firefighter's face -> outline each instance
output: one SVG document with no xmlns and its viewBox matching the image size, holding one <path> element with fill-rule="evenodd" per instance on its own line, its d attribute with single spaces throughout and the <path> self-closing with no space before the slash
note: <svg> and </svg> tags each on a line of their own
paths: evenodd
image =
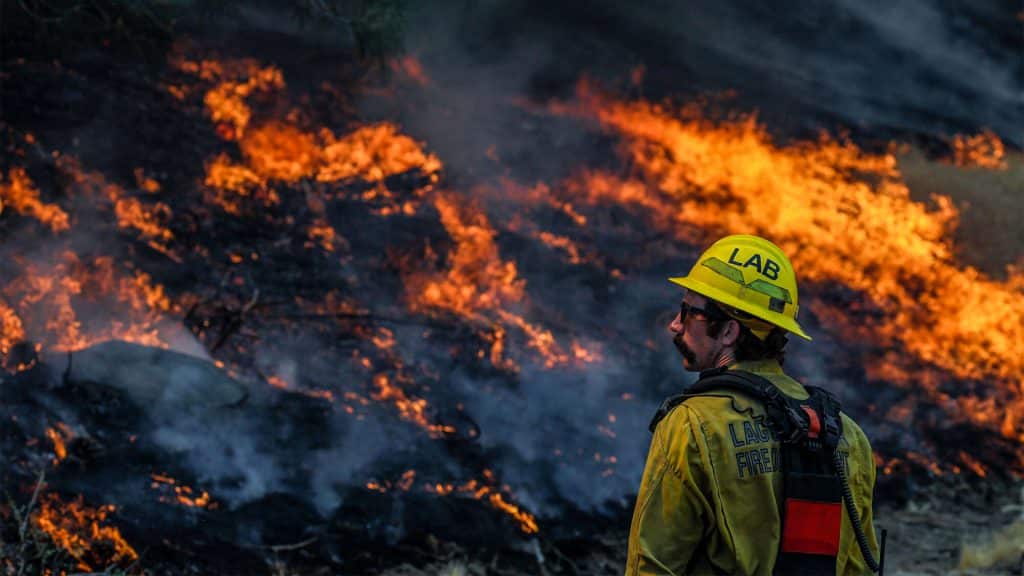
<svg viewBox="0 0 1024 576">
<path fill-rule="evenodd" d="M 680 308 L 667 328 L 673 335 L 673 341 L 683 359 L 683 368 L 689 371 L 700 371 L 713 368 L 723 349 L 722 333 L 717 338 L 709 336 L 708 325 L 709 319 L 704 311 L 709 302 L 706 297 L 688 291 L 682 301 Z"/>
</svg>

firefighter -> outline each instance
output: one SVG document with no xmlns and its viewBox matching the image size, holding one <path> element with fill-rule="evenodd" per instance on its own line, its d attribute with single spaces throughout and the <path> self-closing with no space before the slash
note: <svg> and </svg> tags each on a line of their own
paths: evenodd
<svg viewBox="0 0 1024 576">
<path fill-rule="evenodd" d="M 792 461 L 796 444 L 783 443 L 775 417 L 788 405 L 797 407 L 796 433 L 812 444 L 828 435 L 822 427 L 824 405 L 816 412 L 809 407 L 810 390 L 818 396 L 832 398 L 787 376 L 782 369 L 787 332 L 811 341 L 797 321 L 797 286 L 793 266 L 779 247 L 762 238 L 743 234 L 722 238 L 702 254 L 687 276 L 669 279 L 686 289 L 680 308 L 668 327 L 686 370 L 702 374 L 692 391 L 707 382 L 705 393 L 685 394 L 665 402 L 651 425 L 653 436 L 631 523 L 626 576 L 658 574 L 868 574 L 877 569 L 877 544 L 872 523 L 872 498 L 876 472 L 872 451 L 864 432 L 835 404 L 832 449 L 818 445 L 818 456 L 837 463 L 818 475 L 801 476 L 782 463 Z M 734 386 L 716 387 L 712 380 L 739 380 L 761 382 L 767 397 Z M 848 504 L 836 495 L 842 491 L 839 468 L 848 487 Z M 764 400 L 771 395 L 784 407 L 772 412 L 775 401 Z M 820 488 L 828 497 L 816 498 Z"/>
</svg>

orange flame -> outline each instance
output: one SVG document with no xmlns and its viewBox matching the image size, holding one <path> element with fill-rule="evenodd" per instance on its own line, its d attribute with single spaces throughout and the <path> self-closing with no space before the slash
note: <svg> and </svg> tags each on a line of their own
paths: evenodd
<svg viewBox="0 0 1024 576">
<path fill-rule="evenodd" d="M 367 483 L 366 487 L 371 490 L 383 493 L 389 492 L 393 489 L 403 492 L 407 492 L 411 489 L 415 482 L 416 471 L 411 469 L 403 473 L 401 477 L 393 483 L 389 481 L 379 482 L 373 479 Z"/>
<path fill-rule="evenodd" d="M 1 288 L 4 297 L 15 302 L 18 315 L 24 320 L 36 340 L 60 350 L 78 350 L 102 341 L 114 338 L 151 346 L 167 347 L 156 326 L 173 307 L 162 286 L 153 283 L 149 275 L 137 271 L 130 277 L 116 273 L 113 258 L 101 256 L 90 263 L 83 263 L 73 252 L 65 252 L 62 261 L 45 268 L 35 264 L 23 265 L 24 273 Z M 93 324 L 84 327 L 76 314 L 76 304 L 80 302 L 104 303 L 116 307 L 131 319 L 128 323 L 115 319 L 105 319 L 106 326 Z"/>
<path fill-rule="evenodd" d="M 294 126 L 276 121 L 270 121 L 251 131 L 239 144 L 248 166 L 260 179 L 293 182 L 303 178 L 312 178 L 322 182 L 338 182 L 357 178 L 369 182 L 380 182 L 389 176 L 415 170 L 419 170 L 435 179 L 442 166 L 437 157 L 426 153 L 416 141 L 399 133 L 396 125 L 389 123 L 365 126 L 339 138 L 325 128 L 316 134 L 305 132 Z"/>
<path fill-rule="evenodd" d="M 6 357 L 10 352 L 14 345 L 24 340 L 26 336 L 24 326 L 17 313 L 0 298 L 0 356 Z"/>
<path fill-rule="evenodd" d="M 969 468 L 979 476 L 983 478 L 987 476 L 987 472 L 984 466 L 977 460 L 964 451 L 960 450 L 958 454 L 962 462 Z"/>
<path fill-rule="evenodd" d="M 452 194 L 439 194 L 434 197 L 434 205 L 440 214 L 442 224 L 455 243 L 447 256 L 448 268 L 446 272 L 411 274 L 406 280 L 408 305 L 412 311 L 432 313 L 444 312 L 460 316 L 480 325 L 491 325 L 494 319 L 499 319 L 507 325 L 518 327 L 527 336 L 527 346 L 540 354 L 547 368 L 570 363 L 574 358 L 586 360 L 598 356 L 585 354 L 569 355 L 560 348 L 550 330 L 530 323 L 523 316 L 511 310 L 525 303 L 525 280 L 519 278 L 515 263 L 501 259 L 495 239 L 497 233 L 484 213 L 466 204 L 462 204 Z M 490 359 L 495 366 L 511 369 L 517 368 L 512 359 L 502 358 L 507 335 L 504 327 L 489 327 L 483 336 L 492 344 Z"/>
<path fill-rule="evenodd" d="M 376 374 L 373 378 L 374 391 L 370 396 L 377 401 L 385 401 L 393 403 L 398 410 L 401 418 L 414 423 L 427 430 L 431 437 L 442 437 L 446 435 L 455 433 L 456 429 L 450 425 L 432 423 L 427 415 L 428 405 L 426 399 L 409 397 L 403 389 L 391 383 L 387 375 L 383 374 Z"/>
<path fill-rule="evenodd" d="M 906 455 L 908 459 L 929 470 L 937 476 L 942 476 L 943 472 L 938 463 L 917 452 L 909 451 Z"/>
<path fill-rule="evenodd" d="M 672 110 L 645 102 L 619 102 L 594 94 L 584 84 L 581 91 L 585 112 L 624 137 L 625 150 L 639 174 L 626 180 L 601 172 L 588 172 L 568 188 L 592 202 L 616 201 L 649 210 L 655 223 L 691 243 L 705 242 L 705 234 L 754 233 L 768 237 L 785 250 L 803 281 L 838 282 L 858 291 L 886 313 L 873 328 L 876 340 L 900 345 L 913 356 L 959 377 L 992 381 L 998 385 L 998 402 L 1012 417 L 1009 425 L 996 409 L 978 411 L 979 399 L 970 396 L 960 397 L 958 414 L 977 424 L 1002 431 L 1005 436 L 1024 442 L 1024 361 L 1018 346 L 1024 339 L 1024 292 L 1019 270 L 1004 282 L 994 281 L 973 268 L 955 265 L 949 238 L 959 215 L 948 198 L 935 195 L 933 209 L 912 200 L 892 154 L 871 154 L 822 134 L 818 141 L 777 146 L 753 117 L 716 123 L 702 118 L 699 109 Z M 946 406 L 948 398 L 934 386 L 919 387 L 930 399 Z M 915 385 L 913 378 L 897 384 Z M 833 328 L 847 329 L 841 320 Z"/>
<path fill-rule="evenodd" d="M 287 381 L 280 377 L 275 375 L 267 376 L 267 382 L 272 386 L 279 389 L 286 390 L 290 388 L 290 386 Z"/>
<path fill-rule="evenodd" d="M 66 442 L 73 437 L 73 433 L 67 425 L 59 421 L 55 427 L 47 428 L 46 432 L 47 436 L 53 444 L 55 457 L 52 462 L 55 466 L 67 457 L 67 451 Z"/>
<path fill-rule="evenodd" d="M 569 263 L 576 265 L 584 262 L 579 249 L 576 245 L 570 238 L 553 234 L 545 231 L 540 231 L 536 237 L 543 243 L 552 248 L 561 250 L 565 252 L 568 258 Z"/>
<path fill-rule="evenodd" d="M 414 56 L 409 55 L 399 59 L 392 59 L 389 64 L 392 70 L 402 73 L 414 82 L 420 86 L 429 86 L 431 82 L 424 69 L 420 61 Z"/>
<path fill-rule="evenodd" d="M 137 187 L 151 194 L 159 193 L 161 189 L 160 183 L 154 179 L 147 176 L 142 168 L 136 168 L 134 172 Z"/>
<path fill-rule="evenodd" d="M 384 350 L 390 350 L 394 348 L 396 344 L 396 342 L 393 331 L 387 328 L 380 327 L 371 339 L 372 343 L 379 349 Z"/>
<path fill-rule="evenodd" d="M 380 182 L 389 176 L 416 169 L 428 176 L 432 182 L 436 182 L 442 165 L 436 156 L 424 152 L 420 144 L 411 138 L 400 134 L 396 125 L 388 122 L 362 127 L 339 139 L 329 132 L 323 130 L 320 135 L 324 143 L 324 161 L 316 176 L 317 180 L 324 182 L 341 181 L 354 178 L 359 178 L 369 182 Z"/>
<path fill-rule="evenodd" d="M 16 212 L 34 217 L 42 223 L 50 227 L 51 231 L 58 232 L 68 230 L 70 226 L 68 214 L 55 204 L 46 204 L 40 200 L 40 194 L 23 168 L 15 167 L 8 171 L 7 182 L 0 182 L 0 213 L 5 205 L 10 207 Z"/>
<path fill-rule="evenodd" d="M 325 128 L 316 133 L 306 132 L 292 125 L 277 121 L 271 121 L 249 131 L 238 143 L 246 161 L 245 165 L 234 164 L 224 153 L 208 163 L 205 184 L 222 191 L 211 199 L 230 213 L 239 214 L 238 201 L 223 193 L 229 191 L 243 197 L 255 195 L 266 205 L 278 204 L 279 199 L 269 186 L 274 181 L 291 183 L 304 179 L 311 179 L 321 182 L 342 182 L 357 179 L 377 185 L 361 194 L 365 201 L 380 201 L 383 205 L 377 212 L 382 216 L 399 211 L 410 213 L 416 209 L 413 204 L 399 202 L 384 185 L 384 180 L 391 176 L 417 170 L 427 177 L 428 184 L 414 192 L 422 196 L 438 179 L 442 165 L 436 156 L 424 152 L 420 144 L 399 132 L 395 125 L 387 123 L 361 127 L 349 134 L 338 137 Z"/>
<path fill-rule="evenodd" d="M 147 205 L 135 198 L 129 197 L 123 188 L 107 181 L 101 173 L 84 170 L 76 158 L 64 155 L 57 159 L 58 169 L 65 175 L 70 177 L 75 187 L 79 192 L 109 201 L 113 205 L 119 228 L 138 231 L 139 237 L 155 249 L 175 259 L 167 245 L 174 239 L 173 233 L 164 225 L 172 216 L 171 210 L 166 204 L 159 202 Z"/>
<path fill-rule="evenodd" d="M 458 487 L 451 484 L 429 484 L 424 486 L 425 490 L 440 496 L 444 496 L 455 493 L 468 495 L 477 500 L 486 500 L 493 507 L 513 517 L 518 523 L 521 531 L 527 534 L 534 534 L 539 532 L 539 528 L 534 516 L 527 512 L 518 505 L 508 501 L 501 491 L 492 486 L 485 484 L 473 479 Z M 484 474 L 488 481 L 493 481 L 493 473 L 486 469 Z"/>
<path fill-rule="evenodd" d="M 1005 146 L 999 137 L 990 130 L 985 130 L 980 133 L 972 136 L 962 135 L 955 136 L 952 141 L 953 151 L 953 163 L 958 166 L 967 167 L 976 167 L 994 170 L 1006 170 L 1008 166 L 1005 160 Z"/>
<path fill-rule="evenodd" d="M 280 200 L 269 184 L 274 181 L 291 183 L 304 179 L 311 179 L 321 182 L 341 182 L 357 178 L 377 185 L 362 194 L 363 199 L 381 201 L 376 211 L 380 215 L 415 211 L 415 205 L 409 201 L 398 201 L 382 183 L 387 177 L 418 169 L 430 182 L 415 193 L 422 195 L 438 180 L 441 164 L 436 156 L 425 153 L 418 142 L 400 133 L 395 125 L 387 123 L 361 127 L 340 138 L 327 128 L 311 131 L 300 129 L 291 119 L 287 122 L 271 120 L 251 129 L 252 112 L 245 99 L 256 91 L 267 92 L 283 88 L 284 81 L 280 71 L 272 67 L 263 67 L 251 60 L 203 61 L 196 62 L 178 58 L 173 62 L 181 70 L 206 81 L 219 81 L 204 97 L 205 104 L 222 137 L 237 141 L 245 163 L 240 166 L 223 153 L 207 163 L 207 172 L 204 183 L 213 190 L 207 194 L 207 200 L 232 214 L 239 214 L 243 208 L 240 203 L 244 198 L 253 197 L 264 205 L 276 205 Z M 334 244 L 334 232 L 322 218 L 309 230 L 311 240 L 329 250 Z"/>
<path fill-rule="evenodd" d="M 279 204 L 280 200 L 276 192 L 272 189 L 267 187 L 264 179 L 247 167 L 235 164 L 231 160 L 227 154 L 221 154 L 207 163 L 204 184 L 213 189 L 212 194 L 209 190 L 205 195 L 206 201 L 219 207 L 229 214 L 238 216 L 242 211 L 242 201 L 246 198 L 251 197 L 257 200 L 261 206 L 273 206 Z"/>
<path fill-rule="evenodd" d="M 151 488 L 159 490 L 169 489 L 173 491 L 173 496 L 166 494 L 161 494 L 159 501 L 166 503 L 176 503 L 187 507 L 198 508 L 216 509 L 218 505 L 206 491 L 201 491 L 196 495 L 191 487 L 179 483 L 172 477 L 165 475 L 153 473 L 150 478 L 154 481 L 151 484 Z"/>
<path fill-rule="evenodd" d="M 78 568 L 91 573 L 93 565 L 103 567 L 113 564 L 133 561 L 138 558 L 136 551 L 126 542 L 116 527 L 102 525 L 107 521 L 107 517 L 117 509 L 112 505 L 105 505 L 95 509 L 85 506 L 81 497 L 65 504 L 54 493 L 43 497 L 40 502 L 40 509 L 33 517 L 34 524 L 51 538 L 54 543 L 78 561 Z"/>
<path fill-rule="evenodd" d="M 182 71 L 196 76 L 205 81 L 220 82 L 205 94 L 204 103 L 212 120 L 223 128 L 217 132 L 227 140 L 237 139 L 243 135 L 253 113 L 245 100 L 256 91 L 268 92 L 283 89 L 285 85 L 281 71 L 271 66 L 262 66 L 252 59 L 220 61 L 210 60 L 195 62 L 177 58 L 171 62 Z M 183 90 L 178 88 L 175 94 L 184 94 Z"/>
<path fill-rule="evenodd" d="M 305 395 L 313 398 L 317 398 L 329 402 L 333 402 L 334 398 L 334 394 L 328 390 L 316 389 L 300 388 L 292 386 L 287 380 L 277 375 L 269 375 L 266 379 L 269 384 L 274 387 L 283 390 L 287 390 Z"/>
<path fill-rule="evenodd" d="M 525 281 L 520 279 L 514 263 L 501 260 L 494 240 L 496 233 L 483 213 L 461 205 L 451 195 L 437 195 L 434 204 L 440 214 L 442 223 L 455 242 L 454 253 L 448 253 L 449 269 L 447 274 L 435 277 L 411 279 L 409 295 L 411 308 L 416 311 L 442 310 L 473 319 L 482 320 L 483 311 L 503 309 L 523 299 Z"/>
</svg>

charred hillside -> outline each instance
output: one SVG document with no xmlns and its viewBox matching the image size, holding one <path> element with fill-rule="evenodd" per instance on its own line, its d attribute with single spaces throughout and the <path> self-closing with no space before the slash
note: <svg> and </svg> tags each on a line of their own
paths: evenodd
<svg viewBox="0 0 1024 576">
<path fill-rule="evenodd" d="M 780 60 L 741 57 L 733 45 L 657 24 L 646 8 L 623 14 L 600 2 L 576 22 L 572 2 L 554 9 L 529 2 L 457 11 L 393 8 L 403 26 L 369 34 L 339 8 L 313 23 L 262 5 L 174 21 L 164 40 L 132 48 L 132 19 L 121 29 L 99 28 L 75 50 L 48 40 L 33 57 L 31 34 L 6 35 L 0 97 L 0 475 L 3 567 L 10 574 L 99 572 L 109 568 L 133 574 L 396 573 L 437 570 L 450 561 L 483 573 L 620 573 L 623 540 L 648 443 L 647 422 L 660 401 L 693 380 L 682 372 L 665 328 L 679 295 L 663 280 L 685 269 L 709 240 L 726 233 L 758 232 L 791 253 L 801 282 L 801 320 L 816 340 L 790 344 L 786 371 L 835 392 L 874 445 L 881 524 L 895 527 L 931 521 L 914 515 L 947 504 L 959 531 L 937 537 L 928 569 L 948 566 L 959 536 L 985 522 L 1008 523 L 1024 467 L 1021 256 L 1013 234 L 994 225 L 964 239 L 959 220 L 983 217 L 960 202 L 963 192 L 1013 190 L 1023 168 L 1013 139 L 1014 98 L 934 78 L 927 93 L 869 91 L 868 81 L 824 99 L 845 80 L 821 75 L 808 93 L 789 56 L 822 43 L 811 8 L 794 6 L 805 18 L 760 23 L 750 38 L 775 38 Z M 893 55 L 876 16 L 850 6 L 840 30 L 861 30 L 804 64 Z M 966 26 L 963 51 L 945 58 L 975 57 L 976 34 L 999 29 L 999 41 L 985 48 L 987 66 L 1001 79 L 1014 36 L 981 10 L 929 32 Z M 699 21 L 752 21 L 739 7 L 700 7 Z M 898 44 L 922 75 L 938 58 L 933 52 Z M 941 3 L 920 5 L 945 24 L 950 9 Z M 974 114 L 956 102 L 985 102 Z"/>
</svg>

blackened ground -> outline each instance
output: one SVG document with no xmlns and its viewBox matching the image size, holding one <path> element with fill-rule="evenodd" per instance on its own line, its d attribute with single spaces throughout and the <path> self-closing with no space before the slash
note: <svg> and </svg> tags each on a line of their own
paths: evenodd
<svg viewBox="0 0 1024 576">
<path fill-rule="evenodd" d="M 304 497 L 309 463 L 302 456 L 347 427 L 331 428 L 324 402 L 289 392 L 250 400 L 243 418 L 236 409 L 209 420 L 218 424 L 256 422 L 243 438 L 273 447 L 282 473 L 273 489 L 214 511 L 178 509 L 153 501 L 148 475 L 157 470 L 198 487 L 191 468 L 151 440 L 143 411 L 107 382 L 32 381 L 28 372 L 18 384 L 4 386 L 4 406 L 38 427 L 40 414 L 65 421 L 71 413 L 84 433 L 72 447 L 72 458 L 48 479 L 66 498 L 80 493 L 98 505 L 114 491 L 124 506 L 117 522 L 129 540 L 145 551 L 144 567 L 160 573 L 259 573 L 279 564 L 297 572 L 371 573 L 408 562 L 412 574 L 463 561 L 468 569 L 519 574 L 621 573 L 630 506 L 613 502 L 598 514 L 582 513 L 568 500 L 552 503 L 559 516 L 543 520 L 540 537 L 525 539 L 507 519 L 483 504 L 416 495 L 397 497 L 356 486 L 341 486 L 347 499 L 327 514 Z M 850 7 L 840 23 L 826 26 L 815 7 L 792 2 L 788 11 L 807 19 L 745 13 L 741 7 L 712 2 L 681 15 L 668 5 L 625 11 L 608 3 L 507 3 L 468 10 L 465 17 L 411 30 L 434 33 L 457 21 L 463 34 L 450 37 L 476 52 L 474 65 L 485 66 L 530 54 L 519 74 L 530 97 L 567 96 L 582 71 L 623 78 L 639 63 L 647 68 L 640 90 L 654 98 L 736 89 L 739 108 L 760 108 L 774 130 L 789 138 L 811 133 L 819 126 L 845 126 L 869 142 L 921 134 L 930 139 L 991 125 L 989 113 L 1019 119 L 1000 96 L 987 93 L 985 83 L 966 87 L 884 38 L 869 14 Z M 239 327 L 266 329 L 287 320 L 294 295 L 315 298 L 328 289 L 351 290 L 335 257 L 304 251 L 293 242 L 307 223 L 300 196 L 290 198 L 268 216 L 300 215 L 289 227 L 263 226 L 264 212 L 225 220 L 210 219 L 195 191 L 205 160 L 223 145 L 198 106 L 180 106 L 158 84 L 168 77 L 127 58 L 96 50 L 59 64 L 46 61 L 3 62 L 3 121 L 12 141 L 29 132 L 47 147 L 29 148 L 27 159 L 5 156 L 2 170 L 24 162 L 46 196 L 60 193 L 60 175 L 48 158 L 51 148 L 79 156 L 84 165 L 126 185 L 142 165 L 174 193 L 175 231 L 186 254 L 198 246 L 212 250 L 202 259 L 171 262 L 139 243 L 126 242 L 133 261 L 176 295 L 189 291 L 201 297 L 185 320 L 207 347 L 230 361 L 248 359 L 233 347 L 252 343 Z M 960 486 L 915 466 L 879 480 L 880 523 L 888 522 L 884 506 L 892 506 L 894 536 L 907 566 L 941 571 L 951 566 L 958 535 L 977 526 L 973 519 L 995 516 L 1013 492 L 1000 471 Z M 378 72 L 353 66 L 351 55 L 278 30 L 238 31 L 205 41 L 226 56 L 256 56 L 283 67 L 291 89 L 300 94 L 326 78 L 344 91 Z M 426 239 L 442 253 L 450 243 L 433 212 L 397 217 L 383 238 L 366 206 L 340 202 L 327 207 L 332 223 L 342 225 L 356 259 L 353 266 L 393 301 L 400 302 L 401 280 L 393 262 L 378 262 L 387 245 L 409 246 Z M 481 472 L 496 456 L 460 435 L 425 448 L 416 443 L 372 465 L 381 478 L 398 478 L 410 465 L 427 472 L 438 457 L 459 464 L 461 472 Z M 23 502 L 34 484 L 33 466 L 49 459 L 42 430 L 11 426 L 4 417 L 3 438 L 4 484 Z M 935 449 L 950 460 L 964 447 L 975 447 L 987 462 L 1010 461 L 1017 447 L 979 430 L 945 422 L 939 407 L 921 407 L 930 430 L 947 440 Z M 609 233 L 595 240 L 614 263 L 655 270 L 689 247 L 673 247 L 667 238 L 625 238 Z M 523 141 L 542 143 L 516 160 L 524 173 L 545 164 L 528 154 L 551 156 L 563 168 L 567 157 L 600 155 L 612 146 L 599 138 L 568 142 L 557 155 L 558 126 L 524 128 Z M 446 141 L 411 120 L 405 124 L 448 164 L 446 177 L 472 181 L 466 138 Z M 975 34 L 999 40 L 981 49 L 1003 59 L 1017 37 L 1004 29 L 1005 18 L 973 10 L 966 17 L 966 45 L 981 45 Z M 339 130 L 358 115 L 333 93 L 314 91 L 309 106 L 321 122 Z M 349 332 L 325 330 L 320 335 L 339 351 L 358 346 L 354 332 L 381 323 L 393 327 L 409 321 L 398 308 L 391 317 L 352 319 Z M 439 349 L 480 347 L 475 335 L 454 320 L 428 322 Z M 905 428 L 879 421 L 871 434 L 881 452 L 900 454 L 920 441 Z M 860 414 L 901 401 L 911 392 L 877 384 L 845 405 Z M 223 287 L 224 270 L 208 264 L 255 243 L 264 258 L 233 269 L 248 285 Z M 676 383 L 652 361 L 654 368 L 626 385 L 649 404 Z M 532 256 L 522 266 L 524 275 L 538 278 L 549 265 L 521 236 L 501 234 L 502 253 Z M 597 305 L 590 316 L 597 320 L 617 298 L 600 272 L 587 271 Z M 449 75 L 447 43 L 421 45 L 427 70 Z M 879 94 L 863 91 L 904 74 L 924 78 L 923 85 Z M 216 494 L 244 492 L 248 478 L 231 470 L 210 487 Z M 12 253 L 25 249 L 14 243 L 26 222 L 4 215 L 0 235 Z M 835 370 L 855 383 L 864 378 L 858 366 L 872 352 L 866 347 Z M 775 47 L 779 61 L 753 60 L 773 30 L 789 40 Z M 824 72 L 821 66 L 857 61 L 853 84 Z M 642 351 L 643 330 L 614 330 L 604 333 Z M 514 388 L 483 361 L 459 368 Z M 445 119 L 434 129 L 473 135 L 478 125 Z M 243 319 L 250 284 L 262 288 L 263 300 Z M 399 175 L 390 189 L 414 190 L 418 174 Z M 514 116 L 494 134 L 509 137 L 522 118 Z M 944 4 L 923 2 L 913 5 L 929 14 Z M 949 94 L 949 104 L 934 105 L 931 92 Z M 627 210 L 612 209 L 608 220 L 631 218 Z M 8 514 L 3 542 L 13 542 Z M 1014 135 L 993 124 L 1012 144 Z M 482 115 L 496 110 L 485 100 Z M 458 410 L 438 419 L 453 422 Z M 318 319 L 296 317 L 309 327 Z M 843 294 L 827 294 L 840 306 Z M 141 429 L 141 440 L 126 440 Z"/>
</svg>

